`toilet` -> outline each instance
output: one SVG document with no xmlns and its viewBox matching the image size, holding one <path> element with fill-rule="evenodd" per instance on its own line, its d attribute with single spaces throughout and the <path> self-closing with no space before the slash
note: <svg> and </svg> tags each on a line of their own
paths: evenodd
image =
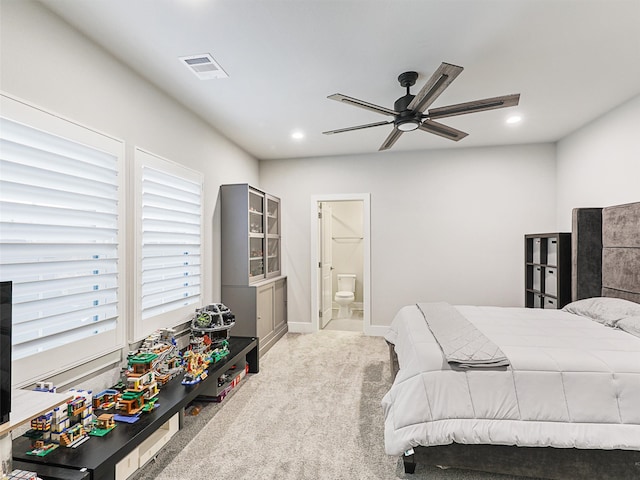
<svg viewBox="0 0 640 480">
<path fill-rule="evenodd" d="M 337 274 L 338 287 L 335 296 L 335 301 L 339 306 L 339 311 L 336 318 L 350 318 L 350 312 L 349 305 L 353 302 L 355 297 L 354 292 L 355 292 L 356 276 L 355 274 Z"/>
</svg>

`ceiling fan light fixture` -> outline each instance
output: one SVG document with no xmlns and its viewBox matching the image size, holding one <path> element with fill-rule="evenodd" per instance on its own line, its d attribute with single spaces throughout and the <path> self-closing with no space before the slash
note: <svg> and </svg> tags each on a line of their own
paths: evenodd
<svg viewBox="0 0 640 480">
<path fill-rule="evenodd" d="M 419 128 L 421 123 L 420 121 L 413 118 L 408 118 L 406 119 L 402 119 L 397 121 L 395 125 L 398 130 L 405 132 L 413 131 Z"/>
</svg>

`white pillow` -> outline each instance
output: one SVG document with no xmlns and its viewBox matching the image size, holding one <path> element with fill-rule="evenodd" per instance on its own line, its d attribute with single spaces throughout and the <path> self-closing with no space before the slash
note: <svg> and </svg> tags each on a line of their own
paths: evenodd
<svg viewBox="0 0 640 480">
<path fill-rule="evenodd" d="M 615 326 L 619 320 L 627 317 L 636 316 L 640 317 L 640 304 L 635 303 L 627 300 L 607 297 L 594 297 L 573 302 L 565 306 L 562 310 L 567 312 L 572 313 L 590 318 L 599 323 L 610 326 Z"/>
<path fill-rule="evenodd" d="M 635 336 L 640 337 L 640 316 L 633 316 L 631 317 L 627 317 L 620 320 L 616 323 L 616 327 L 621 329 Z"/>
</svg>

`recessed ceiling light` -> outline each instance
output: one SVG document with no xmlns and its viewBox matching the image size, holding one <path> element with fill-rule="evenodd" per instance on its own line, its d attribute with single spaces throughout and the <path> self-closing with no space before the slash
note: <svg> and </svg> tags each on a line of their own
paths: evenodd
<svg viewBox="0 0 640 480">
<path fill-rule="evenodd" d="M 305 134 L 301 131 L 298 130 L 293 132 L 292 131 L 291 138 L 295 140 L 299 140 L 303 139 L 305 135 L 303 135 Z"/>
<path fill-rule="evenodd" d="M 506 119 L 506 123 L 509 124 L 516 124 L 521 122 L 522 121 L 522 117 L 519 115 L 512 115 Z"/>
</svg>

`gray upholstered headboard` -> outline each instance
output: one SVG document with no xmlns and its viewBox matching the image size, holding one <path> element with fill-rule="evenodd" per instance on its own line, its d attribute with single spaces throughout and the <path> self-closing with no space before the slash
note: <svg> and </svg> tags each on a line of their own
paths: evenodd
<svg viewBox="0 0 640 480">
<path fill-rule="evenodd" d="M 640 202 L 604 208 L 602 214 L 603 225 L 602 232 L 603 249 L 602 256 L 602 296 L 609 296 L 623 298 L 640 303 Z"/>
<path fill-rule="evenodd" d="M 640 303 L 640 202 L 603 208 L 574 208 L 572 222 L 572 300 L 595 296 L 618 297 Z"/>
</svg>

